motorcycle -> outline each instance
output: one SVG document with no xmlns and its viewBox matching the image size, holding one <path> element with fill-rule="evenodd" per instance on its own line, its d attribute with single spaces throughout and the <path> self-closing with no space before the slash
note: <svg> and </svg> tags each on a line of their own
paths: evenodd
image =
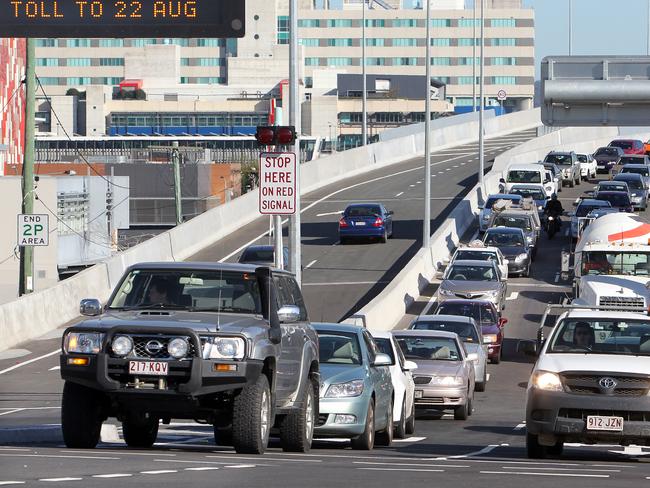
<svg viewBox="0 0 650 488">
<path fill-rule="evenodd" d="M 560 216 L 554 213 L 547 215 L 546 224 L 546 228 L 548 239 L 552 239 L 555 234 L 560 230 L 561 224 Z"/>
</svg>

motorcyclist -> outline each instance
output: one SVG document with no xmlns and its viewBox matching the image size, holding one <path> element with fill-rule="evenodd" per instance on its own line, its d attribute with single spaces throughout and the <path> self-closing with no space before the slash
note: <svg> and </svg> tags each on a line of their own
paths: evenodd
<svg viewBox="0 0 650 488">
<path fill-rule="evenodd" d="M 558 227 L 560 227 L 562 223 L 560 218 L 564 211 L 561 203 L 558 199 L 556 194 L 553 194 L 551 198 L 547 203 L 544 212 L 547 216 L 551 216 L 558 221 L 557 222 Z"/>
</svg>

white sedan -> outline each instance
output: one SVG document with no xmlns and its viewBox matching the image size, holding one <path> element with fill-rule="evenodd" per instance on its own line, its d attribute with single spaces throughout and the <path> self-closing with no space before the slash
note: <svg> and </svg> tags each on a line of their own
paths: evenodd
<svg viewBox="0 0 650 488">
<path fill-rule="evenodd" d="M 597 173 L 597 165 L 596 161 L 591 154 L 576 154 L 579 162 L 581 176 L 583 180 L 594 179 Z"/>
<path fill-rule="evenodd" d="M 414 393 L 415 389 L 412 371 L 418 368 L 414 362 L 405 360 L 402 352 L 395 339 L 390 331 L 371 331 L 370 331 L 380 351 L 391 357 L 393 363 L 389 366 L 395 397 L 393 411 L 393 419 L 395 426 L 394 434 L 396 438 L 403 438 L 414 433 L 415 429 L 415 416 Z"/>
</svg>

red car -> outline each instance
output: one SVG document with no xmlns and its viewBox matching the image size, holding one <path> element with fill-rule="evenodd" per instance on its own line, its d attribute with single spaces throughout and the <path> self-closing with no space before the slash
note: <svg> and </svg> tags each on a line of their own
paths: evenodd
<svg viewBox="0 0 650 488">
<path fill-rule="evenodd" d="M 451 299 L 438 304 L 434 314 L 459 315 L 474 318 L 481 328 L 483 339 L 483 343 L 488 347 L 488 358 L 491 363 L 498 364 L 502 358 L 502 348 L 504 337 L 503 329 L 508 320 L 502 317 L 496 307 L 490 301 L 484 300 L 458 299 Z"/>
<path fill-rule="evenodd" d="M 609 145 L 611 147 L 618 147 L 622 149 L 625 154 L 636 155 L 646 155 L 645 146 L 642 140 L 624 139 L 611 141 Z"/>
</svg>

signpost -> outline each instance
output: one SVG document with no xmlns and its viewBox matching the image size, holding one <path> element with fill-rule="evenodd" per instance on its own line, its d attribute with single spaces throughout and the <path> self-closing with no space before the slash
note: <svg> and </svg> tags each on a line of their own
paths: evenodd
<svg viewBox="0 0 650 488">
<path fill-rule="evenodd" d="M 261 214 L 284 215 L 293 215 L 296 211 L 296 170 L 297 162 L 295 153 L 266 152 L 260 154 L 259 200 L 259 210 Z"/>
<path fill-rule="evenodd" d="M 18 217 L 17 237 L 18 245 L 22 247 L 27 246 L 49 246 L 49 214 L 19 214 Z"/>
<path fill-rule="evenodd" d="M 507 98 L 507 93 L 504 89 L 500 89 L 497 94 L 497 99 L 498 99 L 501 110 L 501 113 L 503 113 L 503 100 L 504 102 Z"/>
</svg>

